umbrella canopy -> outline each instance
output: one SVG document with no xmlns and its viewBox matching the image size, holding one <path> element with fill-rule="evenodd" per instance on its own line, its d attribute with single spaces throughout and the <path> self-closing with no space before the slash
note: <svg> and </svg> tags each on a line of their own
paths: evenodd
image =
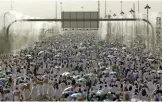
<svg viewBox="0 0 163 102">
<path fill-rule="evenodd" d="M 119 49 L 115 48 L 110 48 L 108 49 L 117 51 Z"/>
<path fill-rule="evenodd" d="M 96 79 L 97 78 L 96 74 L 92 73 L 84 75 L 84 77 L 87 81 L 91 80 L 92 81 Z"/>
<path fill-rule="evenodd" d="M 0 86 L 4 86 L 4 83 L 2 82 L 0 82 Z"/>
<path fill-rule="evenodd" d="M 156 71 L 160 74 L 162 74 L 162 70 L 160 70 Z"/>
<path fill-rule="evenodd" d="M 65 88 L 63 92 L 69 91 L 74 88 L 71 86 L 67 88 Z"/>
<path fill-rule="evenodd" d="M 9 74 L 6 76 L 11 77 L 12 77 L 12 74 Z"/>
<path fill-rule="evenodd" d="M 31 55 L 27 55 L 25 56 L 29 59 L 32 59 L 32 56 Z"/>
<path fill-rule="evenodd" d="M 5 83 L 6 82 L 8 81 L 8 78 L 0 78 L 0 81 Z"/>
<path fill-rule="evenodd" d="M 109 70 L 104 70 L 103 73 L 108 74 L 109 72 Z"/>
<path fill-rule="evenodd" d="M 75 75 L 77 76 L 73 76 L 73 79 L 78 79 L 82 76 L 79 75 Z"/>
<path fill-rule="evenodd" d="M 26 55 L 26 57 L 31 57 L 31 55 Z"/>
<path fill-rule="evenodd" d="M 70 96 L 73 98 L 78 98 L 83 97 L 81 93 L 75 93 Z"/>
<path fill-rule="evenodd" d="M 75 71 L 82 72 L 83 70 L 81 67 L 77 66 L 71 71 Z"/>
<path fill-rule="evenodd" d="M 114 58 L 116 56 L 110 55 L 108 55 L 107 58 Z"/>
<path fill-rule="evenodd" d="M 55 66 L 56 69 L 61 69 L 61 67 L 59 66 Z"/>
<path fill-rule="evenodd" d="M 123 50 L 127 49 L 125 48 L 127 47 L 122 47 Z"/>
<path fill-rule="evenodd" d="M 64 95 L 66 94 L 71 95 L 74 93 L 71 91 L 65 91 L 61 94 L 65 94 Z"/>
<path fill-rule="evenodd" d="M 21 77 L 17 77 L 15 80 L 16 84 L 24 83 L 28 83 L 30 80 L 29 76 L 28 78 L 27 76 L 25 80 L 24 76 L 19 76 Z"/>
<path fill-rule="evenodd" d="M 6 74 L 2 72 L 0 72 L 0 78 L 2 78 L 6 77 Z"/>
<path fill-rule="evenodd" d="M 63 76 L 67 76 L 71 74 L 69 72 L 65 72 L 61 75 Z"/>
<path fill-rule="evenodd" d="M 98 90 L 96 94 L 98 96 L 106 95 L 105 94 L 103 90 L 102 90 Z"/>
<path fill-rule="evenodd" d="M 6 72 L 6 75 L 8 75 L 12 74 L 12 72 Z"/>
<path fill-rule="evenodd" d="M 85 76 L 93 77 L 96 76 L 94 73 L 91 73 L 84 75 Z"/>
<path fill-rule="evenodd" d="M 41 51 L 37 54 L 39 55 L 45 52 L 43 51 Z"/>
<path fill-rule="evenodd" d="M 117 72 L 110 72 L 110 75 L 117 75 Z"/>
<path fill-rule="evenodd" d="M 153 70 L 150 72 L 155 73 L 156 73 L 156 70 Z"/>
<path fill-rule="evenodd" d="M 48 79 L 50 77 L 47 75 L 43 75 L 42 78 Z"/>
<path fill-rule="evenodd" d="M 77 80 L 77 82 L 86 83 L 88 81 L 84 78 L 81 78 Z"/>
</svg>

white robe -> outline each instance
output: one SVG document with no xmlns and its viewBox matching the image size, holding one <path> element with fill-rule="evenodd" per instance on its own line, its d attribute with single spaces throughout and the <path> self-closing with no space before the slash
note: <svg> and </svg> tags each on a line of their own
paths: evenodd
<svg viewBox="0 0 163 102">
<path fill-rule="evenodd" d="M 39 95 L 43 95 L 44 91 L 43 89 L 43 85 L 38 85 L 38 89 Z"/>
<path fill-rule="evenodd" d="M 43 91 L 44 89 L 43 94 L 44 95 L 46 95 L 48 90 L 48 86 L 49 87 L 48 83 L 45 83 L 43 86 Z"/>
<path fill-rule="evenodd" d="M 0 94 L 0 102 L 3 98 L 1 92 Z"/>
<path fill-rule="evenodd" d="M 23 92 L 24 100 L 28 100 L 30 97 L 30 90 L 29 89 L 25 89 Z"/>
<path fill-rule="evenodd" d="M 30 94 L 33 101 L 36 101 L 38 96 L 38 90 L 37 86 L 33 86 L 31 92 L 31 94 Z"/>
<path fill-rule="evenodd" d="M 20 101 L 20 94 L 18 95 L 14 95 L 14 101 Z M 21 92 L 19 90 L 15 90 L 13 93 Z"/>
<path fill-rule="evenodd" d="M 51 99 L 55 97 L 54 96 L 55 91 L 53 87 L 53 85 L 49 85 L 47 93 L 48 95 Z"/>
<path fill-rule="evenodd" d="M 149 96 L 152 97 L 153 92 L 155 88 L 155 86 L 152 81 L 149 81 L 147 84 L 147 85 L 149 89 Z"/>
<path fill-rule="evenodd" d="M 58 100 L 61 98 L 62 92 L 61 93 L 60 89 L 55 89 L 55 99 Z"/>
<path fill-rule="evenodd" d="M 7 100 L 5 101 L 13 101 L 13 94 L 11 93 L 10 93 L 6 94 L 6 96 Z"/>
<path fill-rule="evenodd" d="M 147 95 L 146 96 L 142 96 L 142 88 L 140 91 L 140 99 L 143 101 L 148 101 L 148 96 L 149 92 L 148 89 L 145 88 Z"/>
</svg>

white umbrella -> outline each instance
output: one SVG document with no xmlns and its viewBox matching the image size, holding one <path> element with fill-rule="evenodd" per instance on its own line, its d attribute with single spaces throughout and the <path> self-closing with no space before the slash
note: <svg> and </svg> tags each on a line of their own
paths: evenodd
<svg viewBox="0 0 163 102">
<path fill-rule="evenodd" d="M 113 55 L 109 55 L 106 57 L 110 58 L 114 58 L 114 56 Z"/>
<path fill-rule="evenodd" d="M 58 66 L 55 66 L 56 69 L 60 69 L 62 67 Z"/>
<path fill-rule="evenodd" d="M 162 70 L 160 70 L 156 71 L 160 74 L 162 74 Z"/>
<path fill-rule="evenodd" d="M 41 51 L 37 54 L 39 55 L 45 52 L 43 51 Z"/>
<path fill-rule="evenodd" d="M 26 57 L 33 57 L 30 55 L 26 55 Z"/>
<path fill-rule="evenodd" d="M 111 72 L 108 70 L 104 70 L 103 73 L 105 74 L 109 74 Z"/>
<path fill-rule="evenodd" d="M 50 77 L 47 75 L 43 75 L 42 78 L 48 79 Z"/>
<path fill-rule="evenodd" d="M 67 76 L 71 74 L 69 72 L 65 72 L 61 75 L 63 76 Z"/>
<path fill-rule="evenodd" d="M 127 47 L 122 47 L 123 50 L 127 49 L 125 48 Z"/>
</svg>

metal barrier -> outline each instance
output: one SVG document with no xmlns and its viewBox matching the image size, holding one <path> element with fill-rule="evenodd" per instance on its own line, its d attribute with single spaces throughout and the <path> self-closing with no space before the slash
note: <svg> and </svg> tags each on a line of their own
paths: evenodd
<svg viewBox="0 0 163 102">
<path fill-rule="evenodd" d="M 148 20 L 144 19 L 136 19 L 130 18 L 132 19 L 128 18 L 118 19 L 120 18 L 113 19 L 115 18 L 111 19 L 113 18 L 109 19 L 103 19 L 99 18 L 101 19 L 83 19 L 85 20 L 81 19 L 22 19 L 16 20 L 10 23 L 7 28 L 6 35 L 7 37 L 9 34 L 10 27 L 15 23 L 18 22 L 54 22 L 69 21 L 141 21 L 145 22 L 151 26 L 152 30 L 152 40 L 153 38 L 152 43 L 152 50 L 155 50 L 155 39 L 154 32 L 154 28 L 152 24 L 152 22 L 151 24 Z"/>
</svg>

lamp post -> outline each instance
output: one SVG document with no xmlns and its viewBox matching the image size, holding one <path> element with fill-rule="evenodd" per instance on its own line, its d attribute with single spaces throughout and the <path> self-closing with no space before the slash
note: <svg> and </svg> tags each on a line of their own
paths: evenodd
<svg viewBox="0 0 163 102">
<path fill-rule="evenodd" d="M 9 14 L 11 15 L 10 12 L 6 12 L 3 17 L 4 21 L 4 30 L 6 29 L 5 25 L 6 27 L 6 15 Z M 12 15 L 15 19 L 16 19 L 14 15 Z"/>
<path fill-rule="evenodd" d="M 56 3 L 56 20 L 57 18 L 57 0 L 56 1 L 55 5 Z"/>
<path fill-rule="evenodd" d="M 61 19 L 62 17 L 62 2 L 60 2 L 61 8 Z M 63 25 L 63 22 L 60 24 Z"/>
<path fill-rule="evenodd" d="M 131 40 L 132 38 L 131 45 L 132 47 L 133 45 L 134 38 L 133 40 L 134 37 L 133 37 L 134 33 L 133 30 L 132 28 L 132 32 L 130 32 L 133 33 L 133 34 L 132 33 L 131 35 Z M 133 17 L 134 19 L 134 15 L 135 11 L 132 9 L 129 11 Z"/>
<path fill-rule="evenodd" d="M 123 2 L 121 0 L 120 4 L 121 2 L 121 12 L 123 12 L 122 9 L 122 4 Z"/>
<path fill-rule="evenodd" d="M 144 21 L 144 27 L 143 28 L 144 34 L 148 33 L 145 31 L 148 31 L 144 29 L 146 29 L 146 23 Z M 146 40 L 145 40 L 147 35 L 145 35 L 144 43 L 145 47 L 146 45 Z M 142 18 L 146 19 L 147 17 L 147 15 L 145 14 L 143 14 L 144 17 Z M 147 41 L 147 45 L 148 47 L 148 43 Z"/>
<path fill-rule="evenodd" d="M 147 4 L 144 8 L 145 9 L 147 9 L 147 21 L 148 19 L 148 11 L 151 7 Z M 149 32 L 148 25 L 147 23 L 147 28 L 148 40 L 148 50 L 149 48 Z"/>
<path fill-rule="evenodd" d="M 121 0 L 120 4 L 121 2 L 121 12 L 120 13 L 123 19 L 123 15 L 124 13 L 122 9 L 122 4 L 123 2 Z M 122 23 L 122 44 L 123 42 L 123 21 Z"/>
<path fill-rule="evenodd" d="M 138 15 L 139 13 L 139 0 L 138 1 Z"/>
<path fill-rule="evenodd" d="M 4 15 L 4 29 L 5 31 L 6 19 L 6 15 L 10 13 L 11 12 L 6 12 Z"/>
<path fill-rule="evenodd" d="M 136 12 L 132 9 L 129 11 L 133 17 L 134 19 L 134 12 Z"/>
<path fill-rule="evenodd" d="M 98 7 L 99 17 L 100 19 L 100 1 L 98 0 Z"/>
<path fill-rule="evenodd" d="M 11 12 L 13 9 L 13 1 L 11 0 Z"/>
<path fill-rule="evenodd" d="M 60 2 L 61 6 L 61 14 L 62 12 L 62 2 Z"/>
<path fill-rule="evenodd" d="M 85 7 L 81 6 L 82 11 L 83 13 L 83 8 Z"/>
<path fill-rule="evenodd" d="M 122 44 L 123 42 L 123 36 L 124 38 L 123 31 L 123 20 L 122 23 Z M 122 10 L 121 13 L 120 13 L 123 19 L 124 12 Z"/>
<path fill-rule="evenodd" d="M 84 15 L 83 8 L 85 7 L 81 6 L 82 11 L 83 15 L 83 19 L 84 19 Z M 83 31 L 84 29 L 84 21 L 83 23 Z"/>
<path fill-rule="evenodd" d="M 106 11 L 106 0 L 105 1 L 105 20 L 107 18 Z"/>
<path fill-rule="evenodd" d="M 140 25 L 139 27 L 140 24 L 139 23 L 141 22 L 137 21 L 136 20 L 136 24 L 137 34 L 138 36 L 142 36 L 140 34 L 141 30 L 140 32 Z M 138 19 L 139 17 L 139 0 L 137 0 L 138 4 Z M 140 38 L 139 37 L 139 39 L 140 39 Z"/>
<path fill-rule="evenodd" d="M 117 39 L 117 34 L 116 30 L 119 30 L 117 29 L 116 28 L 117 24 L 116 26 L 117 22 L 115 25 L 114 32 L 116 33 L 115 42 Z M 117 15 L 114 13 L 113 16 L 115 19 Z"/>
</svg>

